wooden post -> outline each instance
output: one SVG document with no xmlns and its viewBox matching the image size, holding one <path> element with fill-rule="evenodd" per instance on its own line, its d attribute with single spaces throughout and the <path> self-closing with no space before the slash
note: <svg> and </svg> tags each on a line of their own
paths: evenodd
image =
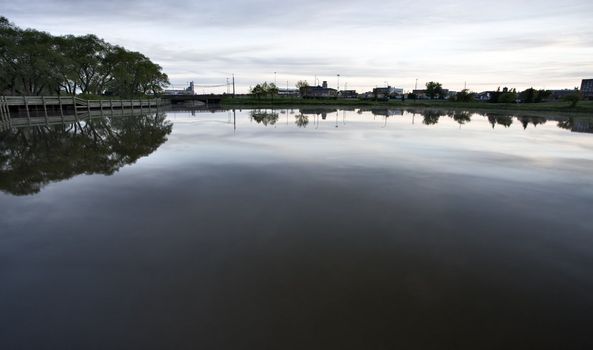
<svg viewBox="0 0 593 350">
<path fill-rule="evenodd" d="M 100 102 L 100 115 L 103 116 L 103 100 L 99 100 Z"/>
<path fill-rule="evenodd" d="M 58 96 L 60 111 L 61 119 L 63 123 L 64 121 L 63 105 L 62 103 L 61 96 Z"/>
<path fill-rule="evenodd" d="M 2 122 L 6 122 L 6 119 L 4 107 L 4 102 L 3 97 L 4 96 L 0 97 L 0 119 Z"/>
<path fill-rule="evenodd" d="M 134 104 L 133 100 L 134 99 L 130 100 L 131 112 L 132 115 L 134 115 Z"/>
<path fill-rule="evenodd" d="M 138 100 L 140 101 L 140 114 L 144 113 L 143 112 L 143 107 L 142 109 L 143 106 L 142 105 L 143 101 L 142 100 Z"/>
<path fill-rule="evenodd" d="M 123 100 L 120 99 L 120 108 L 123 113 L 124 105 Z"/>
<path fill-rule="evenodd" d="M 86 101 L 87 105 L 87 110 L 89 118 L 91 117 L 91 113 L 90 100 L 87 99 Z"/>
<path fill-rule="evenodd" d="M 23 96 L 24 104 L 25 104 L 26 112 L 27 116 L 28 124 L 31 125 L 31 120 L 29 108 L 27 98 L 26 96 Z"/>
<path fill-rule="evenodd" d="M 73 106 L 74 110 L 75 119 L 78 123 L 79 118 L 78 120 L 78 116 L 77 109 L 76 98 L 74 94 L 72 97 Z"/>
<path fill-rule="evenodd" d="M 10 111 L 8 103 L 6 98 L 4 95 L 1 100 L 3 101 L 3 105 L 5 120 L 6 121 L 10 124 L 11 120 L 10 115 Z"/>
<path fill-rule="evenodd" d="M 113 103 L 111 97 L 109 101 L 110 102 L 110 106 L 111 114 L 113 114 Z"/>
<path fill-rule="evenodd" d="M 45 96 L 42 96 L 42 99 L 44 111 L 44 116 L 46 124 L 47 125 L 49 124 L 48 119 L 47 105 L 46 104 Z"/>
<path fill-rule="evenodd" d="M 12 126 L 12 121 L 10 113 L 10 108 L 7 101 L 6 96 L 4 96 L 5 107 L 7 116 L 8 118 L 9 126 Z"/>
</svg>

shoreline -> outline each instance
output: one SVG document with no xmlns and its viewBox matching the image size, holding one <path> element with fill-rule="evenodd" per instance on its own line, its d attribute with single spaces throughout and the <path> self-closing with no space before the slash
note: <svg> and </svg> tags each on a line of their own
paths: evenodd
<svg viewBox="0 0 593 350">
<path fill-rule="evenodd" d="M 221 101 L 220 106 L 224 108 L 236 108 L 279 107 L 286 108 L 317 107 L 340 108 L 349 107 L 356 108 L 360 107 L 381 108 L 403 108 L 426 109 L 435 108 L 442 109 L 498 111 L 522 113 L 537 112 L 558 113 L 582 116 L 588 114 L 593 118 L 593 101 L 582 101 L 575 107 L 570 107 L 570 102 L 553 102 L 533 104 L 496 104 L 484 102 L 468 102 L 432 101 L 428 100 L 422 101 L 376 101 L 354 100 L 315 100 L 286 98 L 264 99 L 226 98 Z"/>
</svg>

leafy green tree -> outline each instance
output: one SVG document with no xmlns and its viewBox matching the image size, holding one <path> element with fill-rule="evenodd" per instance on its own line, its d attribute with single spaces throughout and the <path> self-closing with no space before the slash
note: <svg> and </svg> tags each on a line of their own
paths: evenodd
<svg viewBox="0 0 593 350">
<path fill-rule="evenodd" d="M 18 76 L 18 63 L 14 58 L 16 54 L 16 49 L 18 34 L 18 29 L 4 17 L 0 17 L 0 93 L 7 94 L 15 94 L 15 91 L 17 83 L 16 81 Z"/>
<path fill-rule="evenodd" d="M 268 96 L 269 94 L 272 98 L 272 100 L 274 96 L 278 95 L 279 91 L 279 89 L 276 85 L 275 83 L 270 83 L 268 86 L 267 90 Z"/>
<path fill-rule="evenodd" d="M 137 95 L 158 94 L 168 83 L 168 78 L 165 74 L 161 72 L 161 67 L 153 63 L 145 56 L 138 52 L 133 52 L 117 47 L 108 59 L 113 62 L 112 67 L 111 77 L 106 80 L 105 87 L 109 94 L 126 98 L 133 97 Z"/>
<path fill-rule="evenodd" d="M 295 86 L 296 86 L 296 88 L 300 90 L 304 88 L 306 88 L 310 86 L 308 82 L 305 80 L 301 80 L 297 82 Z"/>
<path fill-rule="evenodd" d="M 255 96 L 259 99 L 261 99 L 261 97 L 265 95 L 265 91 L 263 86 L 261 85 L 263 84 L 257 84 L 257 85 L 253 87 L 250 91 L 251 94 Z"/>
<path fill-rule="evenodd" d="M 563 97 L 563 101 L 569 102 L 571 103 L 570 106 L 572 108 L 576 107 L 578 103 L 582 98 L 581 94 L 577 91 L 574 91 L 576 92 L 570 94 Z"/>
<path fill-rule="evenodd" d="M 443 97 L 443 91 L 442 84 L 440 83 L 431 81 L 431 82 L 426 83 L 426 94 L 430 99 L 441 98 Z"/>
<path fill-rule="evenodd" d="M 516 89 L 510 89 L 506 87 L 504 87 L 501 92 L 500 86 L 496 92 L 492 93 L 491 97 L 489 102 L 494 103 L 516 103 L 517 97 Z"/>
<path fill-rule="evenodd" d="M 532 88 L 529 88 L 519 93 L 519 99 L 524 103 L 538 103 L 549 97 L 551 95 L 551 91 L 545 90 L 536 90 Z"/>
<path fill-rule="evenodd" d="M 264 82 L 259 84 L 258 84 L 254 87 L 251 89 L 250 93 L 255 96 L 259 99 L 263 96 L 268 96 L 272 98 L 272 100 L 274 96 L 278 95 L 279 91 L 278 87 L 273 83 L 270 83 Z"/>
<path fill-rule="evenodd" d="M 79 93 L 100 95 L 107 92 L 125 97 L 159 93 L 168 83 L 168 79 L 161 67 L 155 64 L 142 54 L 111 45 L 93 35 L 56 37 L 49 34 L 31 29 L 22 30 L 11 23 L 4 17 L 0 17 L 0 78 L 0 92 L 7 94 L 35 95 L 60 93 L 75 94 Z"/>
<path fill-rule="evenodd" d="M 473 101 L 476 94 L 472 92 L 471 92 L 467 89 L 465 89 L 457 93 L 453 99 L 457 102 L 469 102 Z"/>
</svg>

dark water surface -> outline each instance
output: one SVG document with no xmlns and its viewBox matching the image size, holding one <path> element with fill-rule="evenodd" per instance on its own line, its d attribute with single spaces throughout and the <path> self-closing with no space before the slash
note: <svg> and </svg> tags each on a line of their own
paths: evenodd
<svg viewBox="0 0 593 350">
<path fill-rule="evenodd" d="M 4 131 L 0 137 L 0 349 L 553 349 L 593 349 L 593 134 L 591 121 L 526 117 L 437 112 L 277 110 L 273 111 L 170 112 L 166 115 L 100 120 L 79 125 Z"/>
</svg>

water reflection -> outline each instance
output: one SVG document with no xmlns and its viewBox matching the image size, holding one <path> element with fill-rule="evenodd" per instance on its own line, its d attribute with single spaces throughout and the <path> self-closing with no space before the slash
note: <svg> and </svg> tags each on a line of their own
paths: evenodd
<svg viewBox="0 0 593 350">
<path fill-rule="evenodd" d="M 295 124 L 299 127 L 306 127 L 309 123 L 309 119 L 307 115 L 301 113 L 297 115 L 295 115 Z"/>
<path fill-rule="evenodd" d="M 316 130 L 319 126 L 319 123 L 328 119 L 329 115 L 336 115 L 335 126 L 346 125 L 346 120 L 351 114 L 362 117 L 369 115 L 376 117 L 382 117 L 380 128 L 385 128 L 389 117 L 399 117 L 406 118 L 411 116 L 411 123 L 415 124 L 416 116 L 422 116 L 422 125 L 435 126 L 441 122 L 442 118 L 449 117 L 461 126 L 471 123 L 473 118 L 486 118 L 493 129 L 499 126 L 510 128 L 516 120 L 524 130 L 531 126 L 536 127 L 544 124 L 549 120 L 556 120 L 559 128 L 570 130 L 574 132 L 593 133 L 593 118 L 585 116 L 541 116 L 529 114 L 521 114 L 498 111 L 481 112 L 465 110 L 419 109 L 368 108 L 338 108 L 319 106 L 321 107 L 305 107 L 298 109 L 298 113 L 295 117 L 295 125 L 300 128 L 305 128 L 312 119 Z M 275 109 L 263 110 L 258 109 L 249 112 L 252 119 L 263 126 L 275 125 L 278 120 L 278 113 Z M 290 112 L 282 110 L 282 114 L 287 114 Z M 289 114 L 296 114 L 292 109 Z M 356 116 L 353 120 L 357 120 Z"/>
<path fill-rule="evenodd" d="M 279 118 L 279 114 L 278 113 L 274 111 L 270 112 L 263 110 L 258 109 L 250 111 L 250 115 L 251 119 L 255 121 L 259 124 L 263 124 L 265 126 L 271 125 L 275 125 L 277 122 Z"/>
<path fill-rule="evenodd" d="M 587 119 L 570 117 L 564 120 L 558 121 L 558 127 L 569 130 L 573 132 L 593 133 L 593 119 Z"/>
<path fill-rule="evenodd" d="M 422 122 L 426 125 L 436 125 L 439 121 L 440 117 L 448 115 L 446 113 L 446 112 L 434 110 L 427 110 L 422 113 L 424 118 Z"/>
<path fill-rule="evenodd" d="M 44 126 L 16 129 L 5 128 L 0 133 L 0 190 L 16 195 L 35 194 L 47 183 L 70 178 L 79 174 L 112 174 L 123 166 L 134 163 L 139 158 L 150 154 L 166 141 L 173 125 L 162 114 L 129 118 L 112 117 L 85 122 L 56 126 Z M 555 120 L 558 127 L 572 132 L 593 133 L 593 119 L 580 117 L 547 117 L 535 115 L 515 115 L 503 112 L 475 112 L 464 110 L 371 108 L 344 109 L 321 107 L 305 107 L 298 109 L 255 109 L 246 111 L 250 121 L 262 126 L 277 126 L 280 115 L 286 116 L 286 126 L 292 119 L 296 128 L 306 128 L 311 124 L 316 131 L 325 119 L 326 125 L 335 128 L 347 126 L 351 120 L 354 129 L 360 121 L 372 122 L 380 129 L 409 123 L 414 124 L 417 115 L 421 116 L 423 125 L 433 127 L 447 120 L 456 122 L 460 127 L 481 118 L 489 123 L 493 129 L 498 125 L 509 129 L 516 120 L 523 130 L 546 124 L 549 118 Z M 234 135 L 244 126 L 241 121 L 242 111 L 237 118 L 237 110 L 190 110 L 188 116 L 199 121 L 205 114 L 217 116 L 224 114 L 227 119 L 226 124 L 232 125 Z M 480 123 L 474 127 L 487 124 Z M 179 112 L 170 112 L 174 115 Z"/>
<path fill-rule="evenodd" d="M 524 129 L 528 129 L 527 128 L 530 123 L 535 127 L 537 127 L 537 125 L 545 124 L 546 123 L 546 119 L 542 117 L 534 116 L 519 116 L 517 118 L 522 125 Z"/>
<path fill-rule="evenodd" d="M 567 344 L 591 344 L 593 293 L 592 215 L 593 136 L 568 134 L 576 130 L 591 130 L 592 123 L 579 118 L 534 118 L 530 115 L 487 114 L 450 110 L 359 110 L 256 110 L 168 112 L 167 121 L 161 116 L 106 119 L 57 127 L 24 128 L 0 134 L 2 190 L 12 193 L 35 193 L 48 182 L 84 173 L 110 174 L 141 156 L 155 152 L 112 177 L 86 176 L 56 183 L 35 195 L 17 197 L 0 193 L 0 349 L 87 349 L 101 347 L 97 342 L 141 349 L 240 349 L 244 348 L 299 349 L 333 348 L 346 349 L 473 349 L 488 339 L 487 349 L 507 349 L 511 343 L 522 349 L 565 349 Z"/>
<path fill-rule="evenodd" d="M 80 174 L 98 174 L 111 175 L 122 167 L 135 162 L 140 158 L 149 155 L 167 140 L 167 136 L 172 130 L 172 124 L 165 119 L 165 114 L 149 115 L 130 117 L 110 117 L 66 125 L 43 126 L 6 130 L 0 133 L 0 190 L 15 195 L 25 195 L 37 193 L 44 186 L 51 182 L 67 179 Z"/>
<path fill-rule="evenodd" d="M 471 122 L 471 116 L 470 112 L 466 111 L 454 111 L 451 115 L 454 120 L 459 124 L 462 125 Z"/>
</svg>

